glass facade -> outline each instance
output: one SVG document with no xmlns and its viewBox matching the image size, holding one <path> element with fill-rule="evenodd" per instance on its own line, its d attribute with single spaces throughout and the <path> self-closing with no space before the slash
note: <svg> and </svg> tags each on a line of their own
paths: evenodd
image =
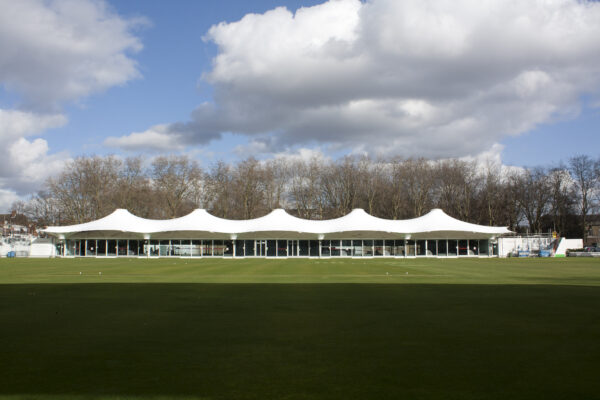
<svg viewBox="0 0 600 400">
<path fill-rule="evenodd" d="M 410 257 L 412 256 L 416 256 L 416 250 L 415 241 L 413 240 L 406 240 L 405 245 L 405 254 Z"/>
<path fill-rule="evenodd" d="M 487 239 L 430 239 L 424 240 L 350 239 L 311 240 L 279 239 L 233 240 L 170 239 L 152 240 L 120 239 L 83 239 L 79 240 L 68 240 L 56 244 L 58 254 L 77 257 L 271 257 L 432 257 L 486 257 L 497 256 L 497 244 Z"/>
<path fill-rule="evenodd" d="M 416 243 L 416 254 L 419 256 L 426 256 L 427 254 L 426 241 L 424 240 L 417 240 Z"/>
<path fill-rule="evenodd" d="M 222 240 L 213 240 L 213 256 L 219 257 L 223 257 L 225 252 L 224 241 Z"/>
<path fill-rule="evenodd" d="M 437 241 L 437 245 L 438 255 L 441 256 L 447 256 L 448 254 L 448 241 L 446 240 L 439 240 Z"/>
</svg>

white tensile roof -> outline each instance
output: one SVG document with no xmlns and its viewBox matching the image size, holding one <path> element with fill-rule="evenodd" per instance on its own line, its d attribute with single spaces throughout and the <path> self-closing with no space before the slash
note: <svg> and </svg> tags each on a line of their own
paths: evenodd
<svg viewBox="0 0 600 400">
<path fill-rule="evenodd" d="M 106 217 L 93 221 L 77 225 L 48 227 L 42 231 L 56 237 L 95 237 L 192 238 L 322 238 L 453 238 L 488 238 L 512 232 L 505 227 L 495 227 L 468 223 L 449 216 L 440 209 L 434 209 L 427 214 L 417 218 L 405 220 L 392 220 L 377 218 L 358 208 L 343 217 L 327 220 L 310 220 L 294 217 L 282 209 L 277 209 L 262 217 L 248 220 L 232 220 L 215 217 L 203 209 L 197 209 L 185 216 L 166 220 L 154 220 L 137 217 L 124 209 L 118 209 Z"/>
</svg>

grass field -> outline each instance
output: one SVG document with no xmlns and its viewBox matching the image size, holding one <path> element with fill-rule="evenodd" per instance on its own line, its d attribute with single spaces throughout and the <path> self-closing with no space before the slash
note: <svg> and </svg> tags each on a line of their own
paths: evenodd
<svg viewBox="0 0 600 400">
<path fill-rule="evenodd" d="M 600 399 L 600 259 L 334 260 L 244 260 L 0 259 L 0 399 L 355 399 Z"/>
</svg>

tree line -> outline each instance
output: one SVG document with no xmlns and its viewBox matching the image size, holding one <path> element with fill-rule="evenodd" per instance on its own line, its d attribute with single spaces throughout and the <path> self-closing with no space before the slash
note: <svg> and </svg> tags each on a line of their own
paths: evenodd
<svg viewBox="0 0 600 400">
<path fill-rule="evenodd" d="M 27 201 L 14 204 L 14 208 L 39 226 L 81 223 L 106 216 L 117 208 L 124 208 L 141 217 L 159 219 L 180 217 L 197 208 L 205 208 L 215 216 L 231 219 L 249 219 L 264 215 L 276 208 L 283 208 L 293 215 L 309 219 L 327 219 L 343 216 L 355 208 L 361 208 L 374 216 L 390 219 L 405 219 L 421 216 L 433 208 L 440 208 L 453 217 L 477 224 L 507 226 L 514 231 L 544 232 L 555 230 L 564 236 L 585 236 L 589 217 L 599 207 L 600 160 L 583 155 L 570 158 L 567 163 L 550 167 L 508 168 L 492 163 L 484 164 L 456 159 L 440 160 L 390 158 L 384 159 L 348 156 L 338 160 L 328 160 L 316 157 L 309 159 L 277 159 L 262 161 L 250 158 L 234 163 L 217 162 L 205 169 L 189 157 L 172 155 L 146 160 L 141 157 L 91 156 L 78 158 L 66 164 L 63 170 L 46 181 L 43 189 Z"/>
</svg>

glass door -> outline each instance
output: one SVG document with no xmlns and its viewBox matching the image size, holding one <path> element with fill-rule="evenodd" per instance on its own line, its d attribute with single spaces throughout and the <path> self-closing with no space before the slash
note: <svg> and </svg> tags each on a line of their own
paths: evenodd
<svg viewBox="0 0 600 400">
<path fill-rule="evenodd" d="M 265 257 L 266 255 L 266 240 L 256 240 L 256 256 L 261 257 Z"/>
<path fill-rule="evenodd" d="M 269 257 L 276 257 L 277 255 L 277 241 L 275 240 L 267 240 L 266 251 L 266 256 Z"/>
<path fill-rule="evenodd" d="M 287 255 L 295 257 L 298 256 L 298 240 L 288 240 L 288 251 Z"/>
</svg>

